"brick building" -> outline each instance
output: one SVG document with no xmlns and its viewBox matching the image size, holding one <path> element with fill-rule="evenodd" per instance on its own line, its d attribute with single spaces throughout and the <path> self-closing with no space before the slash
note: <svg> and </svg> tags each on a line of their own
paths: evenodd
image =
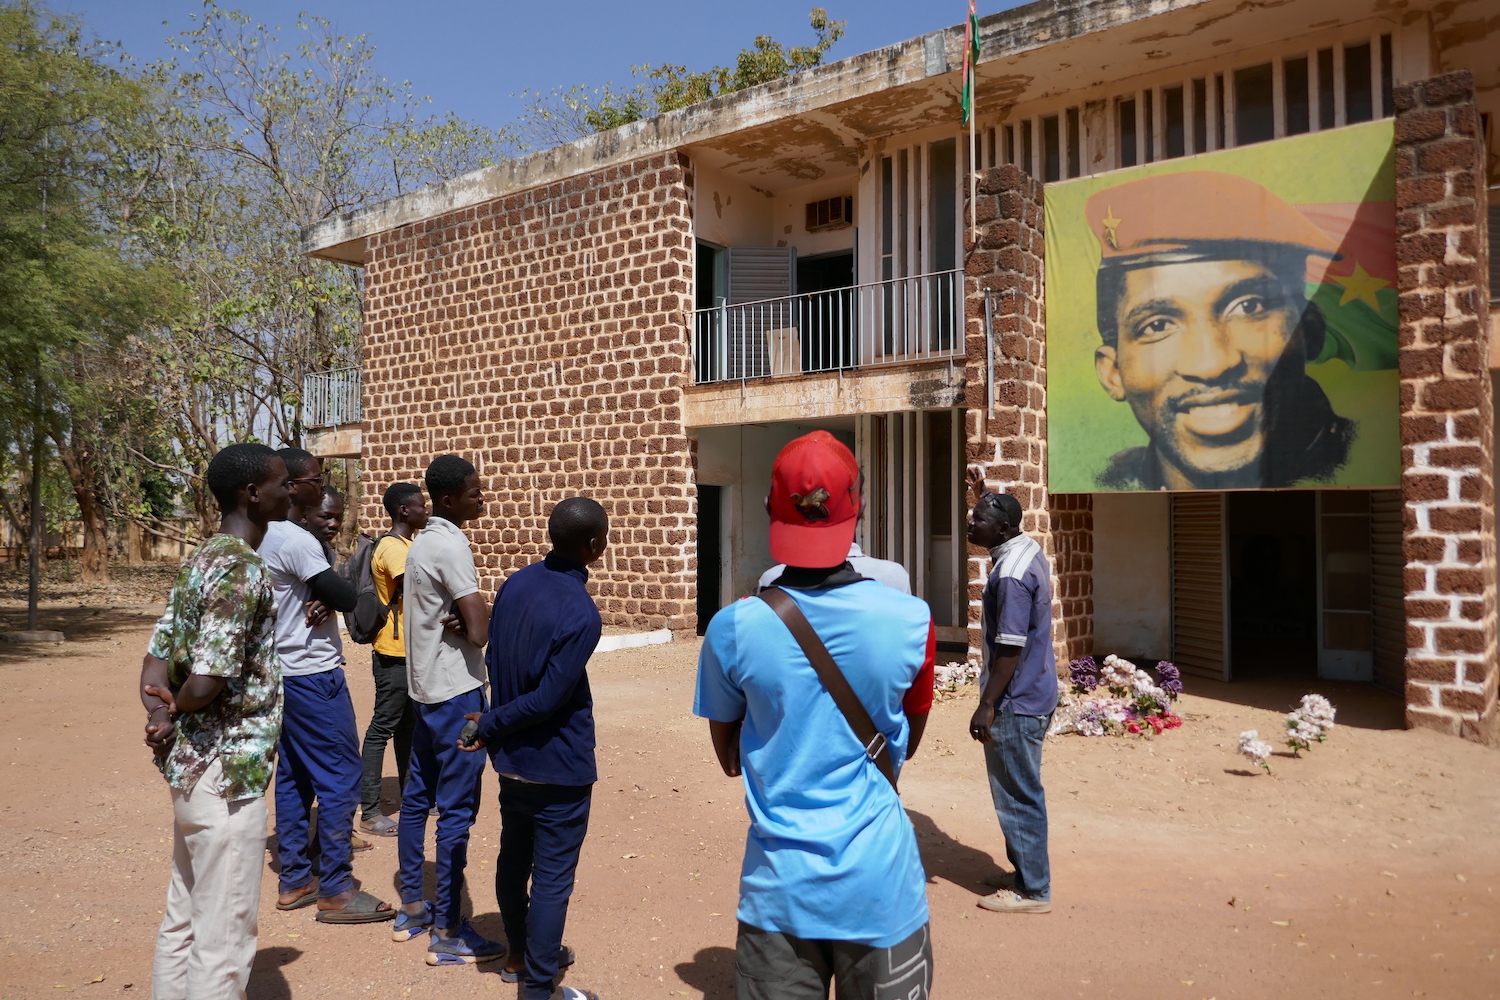
<svg viewBox="0 0 1500 1000">
<path fill-rule="evenodd" d="M 1490 135 L 1500 104 L 1500 0 L 1324 0 L 1282 4 L 1058 0 L 982 19 L 974 167 L 957 109 L 963 28 L 955 27 L 497 166 L 323 224 L 304 233 L 304 252 L 364 268 L 365 322 L 360 418 L 329 416 L 326 451 L 364 459 L 363 518 L 378 521 L 378 486 L 418 475 L 432 455 L 451 450 L 473 457 L 496 500 L 472 531 L 490 586 L 544 550 L 543 515 L 562 496 L 586 490 L 612 510 L 616 542 L 594 580 L 606 623 L 690 634 L 721 605 L 750 590 L 769 560 L 761 501 L 776 449 L 808 428 L 827 428 L 851 444 L 866 473 L 865 552 L 904 562 L 951 648 L 973 647 L 983 560 L 962 542 L 964 466 L 1020 497 L 1057 573 L 1054 639 L 1061 655 L 1108 652 L 1174 659 L 1192 672 L 1227 679 L 1269 669 L 1366 680 L 1406 693 L 1408 721 L 1479 740 L 1496 740 L 1493 356 L 1488 228 L 1500 167 Z M 1048 337 L 1045 216 L 1048 190 L 1111 172 L 1264 143 L 1266 149 L 1385 122 L 1394 179 L 1393 323 L 1389 428 L 1360 447 L 1388 449 L 1390 480 L 1355 489 L 1308 481 L 1273 489 L 1049 490 Z M 1245 567 L 1265 569 L 1273 552 L 1296 587 L 1269 587 Z"/>
</svg>

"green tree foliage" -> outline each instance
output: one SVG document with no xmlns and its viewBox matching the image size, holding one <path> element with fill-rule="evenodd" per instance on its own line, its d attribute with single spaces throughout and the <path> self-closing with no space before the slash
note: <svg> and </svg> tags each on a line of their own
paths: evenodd
<svg viewBox="0 0 1500 1000">
<path fill-rule="evenodd" d="M 811 9 L 808 19 L 817 39 L 813 45 L 788 48 L 768 35 L 757 36 L 752 46 L 741 50 L 733 67 L 718 66 L 695 72 L 684 65 L 634 66 L 631 71 L 639 82 L 625 91 L 608 84 L 592 90 L 581 85 L 554 89 L 548 94 L 525 92 L 528 102 L 517 132 L 520 138 L 534 147 L 548 147 L 621 126 L 649 116 L 674 110 L 784 77 L 820 64 L 825 54 L 843 36 L 847 22 L 831 20 L 823 7 Z"/>
<path fill-rule="evenodd" d="M 71 486 L 85 533 L 84 576 L 96 578 L 104 574 L 105 522 L 99 493 L 103 382 L 90 373 L 113 371 L 132 337 L 172 309 L 172 284 L 134 250 L 128 218 L 130 192 L 139 190 L 142 161 L 136 150 L 142 123 L 149 120 L 149 88 L 110 63 L 111 51 L 84 38 L 76 21 L 39 10 L 28 3 L 0 5 L 0 395 L 11 449 L 37 459 L 36 467 L 46 469 L 49 438 Z"/>
</svg>

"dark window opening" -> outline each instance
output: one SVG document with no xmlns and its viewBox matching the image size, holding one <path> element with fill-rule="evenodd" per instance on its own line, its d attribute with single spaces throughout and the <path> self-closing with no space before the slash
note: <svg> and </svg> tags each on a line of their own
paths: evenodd
<svg viewBox="0 0 1500 1000">
<path fill-rule="evenodd" d="M 1119 166 L 1124 167 L 1137 165 L 1136 102 L 1132 99 L 1118 101 Z"/>
<path fill-rule="evenodd" d="M 1320 130 L 1334 127 L 1336 102 L 1335 92 L 1334 51 L 1330 48 L 1317 51 L 1317 64 L 1319 99 L 1318 126 Z"/>
<path fill-rule="evenodd" d="M 1074 178 L 1081 175 L 1081 140 L 1080 117 L 1078 108 L 1069 108 L 1066 112 L 1067 144 L 1067 177 Z"/>
<path fill-rule="evenodd" d="M 1207 96 L 1206 79 L 1200 78 L 1192 81 L 1193 150 L 1196 154 L 1208 151 L 1207 106 Z"/>
<path fill-rule="evenodd" d="M 1042 118 L 1043 182 L 1053 182 L 1061 179 L 1061 146 L 1058 117 L 1055 115 Z"/>
<path fill-rule="evenodd" d="M 931 269 L 938 272 L 954 270 L 958 265 L 958 248 L 956 146 L 954 138 L 932 143 L 929 150 L 928 171 L 928 202 L 931 215 Z M 941 281 L 932 286 L 931 298 L 932 343 L 928 346 L 935 350 L 947 350 L 953 346 L 956 327 L 956 314 L 959 304 L 954 301 L 953 281 Z"/>
<path fill-rule="evenodd" d="M 704 634 L 711 618 L 720 609 L 720 582 L 722 567 L 721 536 L 723 487 L 700 484 L 697 488 L 697 564 L 696 587 L 697 635 Z"/>
<path fill-rule="evenodd" d="M 1373 108 L 1371 48 L 1368 42 L 1358 45 L 1344 47 L 1344 69 L 1346 124 L 1373 120 Z"/>
<path fill-rule="evenodd" d="M 1310 116 L 1309 65 L 1306 56 L 1285 60 L 1283 64 L 1283 88 L 1285 104 L 1285 131 L 1288 136 L 1310 132 Z"/>
<path fill-rule="evenodd" d="M 1182 86 L 1163 89 L 1163 111 L 1165 131 L 1165 147 L 1164 158 L 1177 158 L 1186 154 L 1186 127 L 1184 103 L 1184 92 Z"/>
<path fill-rule="evenodd" d="M 1267 63 L 1261 65 L 1234 71 L 1235 100 L 1235 146 L 1241 146 L 1274 139 L 1274 120 L 1272 64 Z"/>
<path fill-rule="evenodd" d="M 1217 148 L 1227 148 L 1230 144 L 1226 135 L 1226 118 L 1224 94 L 1224 78 L 1222 74 L 1215 74 L 1214 101 L 1214 110 L 1217 144 Z"/>
<path fill-rule="evenodd" d="M 1016 153 L 1015 130 L 1013 125 L 1004 125 L 1004 146 L 1005 162 L 1009 164 L 1016 164 Z"/>
<path fill-rule="evenodd" d="M 1143 106 L 1144 116 L 1142 127 L 1142 136 L 1144 143 L 1144 158 L 1146 163 L 1154 162 L 1157 157 L 1155 134 L 1155 91 L 1147 91 L 1144 96 Z"/>
<path fill-rule="evenodd" d="M 1035 172 L 1033 160 L 1033 122 L 1028 118 L 1021 123 L 1021 155 L 1022 159 L 1021 166 L 1028 175 L 1034 176 Z"/>
<path fill-rule="evenodd" d="M 1391 117 L 1393 113 L 1393 76 L 1392 35 L 1383 33 L 1380 37 L 1380 51 L 1381 101 L 1382 117 Z"/>
</svg>

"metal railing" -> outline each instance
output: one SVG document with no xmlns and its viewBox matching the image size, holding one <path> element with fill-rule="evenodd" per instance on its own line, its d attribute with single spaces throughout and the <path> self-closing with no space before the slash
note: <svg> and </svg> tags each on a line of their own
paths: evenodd
<svg viewBox="0 0 1500 1000">
<path fill-rule="evenodd" d="M 329 427 L 358 423 L 362 420 L 361 385 L 361 369 L 347 368 L 304 375 L 303 387 L 303 425 L 310 428 Z"/>
<path fill-rule="evenodd" d="M 963 353 L 963 271 L 958 269 L 694 311 L 694 379 L 697 384 L 797 374 L 948 357 Z"/>
</svg>

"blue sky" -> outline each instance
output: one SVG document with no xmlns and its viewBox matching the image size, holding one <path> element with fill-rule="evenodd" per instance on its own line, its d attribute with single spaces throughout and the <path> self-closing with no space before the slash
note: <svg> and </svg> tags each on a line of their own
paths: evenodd
<svg viewBox="0 0 1500 1000">
<path fill-rule="evenodd" d="M 561 3 L 554 0 L 429 0 L 402 3 L 374 0 L 223 0 L 223 7 L 238 7 L 259 21 L 284 27 L 283 39 L 290 39 L 300 10 L 326 18 L 344 35 L 366 34 L 377 49 L 377 63 L 382 74 L 393 81 L 410 80 L 416 93 L 431 96 L 435 112 L 451 111 L 476 123 L 498 128 L 518 117 L 521 103 L 512 96 L 524 88 L 547 89 L 557 85 L 629 83 L 631 64 L 672 62 L 699 68 L 728 63 L 759 34 L 770 34 L 787 45 L 809 44 L 814 38 L 806 17 L 815 0 L 766 0 L 736 4 L 671 0 Z M 136 60 L 149 63 L 168 54 L 165 37 L 192 26 L 190 16 L 202 8 L 198 0 L 53 0 L 51 7 L 80 16 L 88 28 L 105 39 L 121 42 Z M 848 21 L 848 34 L 831 50 L 830 59 L 852 55 L 961 22 L 967 13 L 964 0 L 858 0 L 820 0 L 834 18 Z M 980 2 L 980 15 L 1018 5 L 1010 0 Z"/>
</svg>

